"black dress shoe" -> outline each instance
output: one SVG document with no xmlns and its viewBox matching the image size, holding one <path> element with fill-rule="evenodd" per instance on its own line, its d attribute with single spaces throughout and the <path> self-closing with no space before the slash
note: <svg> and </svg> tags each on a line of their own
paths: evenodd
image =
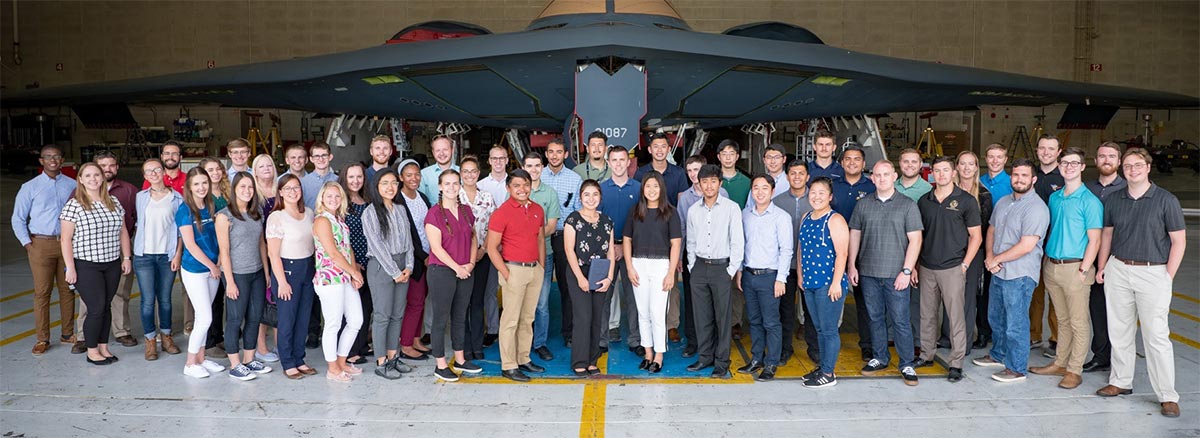
<svg viewBox="0 0 1200 438">
<path fill-rule="evenodd" d="M 420 339 L 421 343 L 425 345 L 429 345 L 431 342 L 431 338 L 430 334 L 426 333 Z"/>
<path fill-rule="evenodd" d="M 988 343 L 986 339 L 981 337 L 981 338 L 977 340 L 972 344 L 972 348 L 977 349 L 981 349 L 986 348 L 986 347 Z"/>
<path fill-rule="evenodd" d="M 645 349 L 644 347 L 639 345 L 639 346 L 630 347 L 629 350 L 635 354 L 639 356 L 644 356 L 645 354 Z"/>
<path fill-rule="evenodd" d="M 620 332 L 619 328 L 613 328 L 608 331 L 608 342 L 616 342 L 620 341 Z"/>
<path fill-rule="evenodd" d="M 107 358 L 107 357 L 101 360 L 94 360 L 90 359 L 90 357 L 85 356 L 86 361 L 91 364 L 100 366 L 112 364 L 111 358 Z"/>
<path fill-rule="evenodd" d="M 319 338 L 320 337 L 310 336 L 305 340 L 305 347 L 308 349 L 314 349 L 320 347 Z"/>
<path fill-rule="evenodd" d="M 686 371 L 695 372 L 702 370 L 714 365 L 710 362 L 700 362 L 698 361 L 686 367 Z"/>
<path fill-rule="evenodd" d="M 934 362 L 930 360 L 926 360 L 918 359 L 914 365 L 914 368 L 921 368 L 930 367 L 934 365 Z"/>
<path fill-rule="evenodd" d="M 776 374 L 777 366 L 773 365 L 771 366 L 766 366 L 760 374 L 756 378 L 757 381 L 770 381 L 774 379 Z"/>
<path fill-rule="evenodd" d="M 484 336 L 482 345 L 485 347 L 489 347 L 493 345 L 498 339 L 498 335 L 489 333 Z"/>
<path fill-rule="evenodd" d="M 949 382 L 956 383 L 963 379 L 963 374 L 961 368 L 949 368 L 949 371 L 947 379 Z"/>
<path fill-rule="evenodd" d="M 647 359 L 643 359 L 639 364 L 639 369 L 642 370 L 647 370 L 652 362 L 651 361 Z"/>
<path fill-rule="evenodd" d="M 516 369 L 512 370 L 502 370 L 502 376 L 511 380 L 518 382 L 528 382 L 531 380 L 529 376 L 525 375 L 520 369 Z"/>
<path fill-rule="evenodd" d="M 541 346 L 534 350 L 542 360 L 546 361 L 550 361 L 554 359 L 553 353 L 545 346 Z"/>
<path fill-rule="evenodd" d="M 655 362 L 651 362 L 651 364 L 647 368 L 650 373 L 657 373 L 661 372 L 662 368 L 662 364 Z"/>
<path fill-rule="evenodd" d="M 779 360 L 778 366 L 784 366 L 789 362 L 791 357 L 793 356 L 793 352 L 787 351 L 786 351 L 781 354 L 781 356 Z"/>
<path fill-rule="evenodd" d="M 741 374 L 752 374 L 763 369 L 763 364 L 756 360 L 754 360 L 749 363 L 737 369 L 737 372 Z"/>
<path fill-rule="evenodd" d="M 570 337 L 566 337 L 564 343 L 567 348 L 570 349 L 573 347 L 573 343 L 571 338 Z"/>
<path fill-rule="evenodd" d="M 870 361 L 873 357 L 873 352 L 872 352 L 868 350 L 861 350 L 861 357 L 863 361 Z"/>
<path fill-rule="evenodd" d="M 725 368 L 720 368 L 718 367 L 713 370 L 711 374 L 712 379 L 713 378 L 727 379 L 731 378 L 729 371 Z"/>
<path fill-rule="evenodd" d="M 1103 363 L 1093 360 L 1086 363 L 1082 366 L 1082 372 L 1106 372 L 1110 371 L 1111 367 L 1109 363 Z"/>
<path fill-rule="evenodd" d="M 541 373 L 545 372 L 545 368 L 532 362 L 527 362 L 529 363 L 519 365 L 518 370 L 529 373 Z"/>
<path fill-rule="evenodd" d="M 411 356 L 403 351 L 398 352 L 398 356 L 408 360 L 417 361 L 423 361 L 428 359 L 429 357 L 426 353 L 421 353 L 416 356 Z"/>
<path fill-rule="evenodd" d="M 689 346 L 684 349 L 682 353 L 682 357 L 687 358 L 689 358 L 695 356 L 696 352 L 696 347 Z"/>
</svg>

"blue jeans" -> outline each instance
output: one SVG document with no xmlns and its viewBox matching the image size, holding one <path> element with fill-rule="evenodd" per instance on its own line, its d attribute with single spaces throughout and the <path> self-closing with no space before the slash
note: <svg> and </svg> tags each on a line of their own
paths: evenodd
<svg viewBox="0 0 1200 438">
<path fill-rule="evenodd" d="M 988 320 L 993 332 L 993 346 L 989 353 L 993 359 L 1004 364 L 1007 369 L 1022 374 L 1027 373 L 1027 363 L 1030 350 L 1030 323 L 1028 312 L 1036 282 L 1028 277 L 1022 277 L 1012 280 L 1005 280 L 998 277 L 992 277 L 988 307 L 989 311 Z"/>
<path fill-rule="evenodd" d="M 747 270 L 743 270 L 741 278 L 741 286 L 745 299 L 746 313 L 749 317 L 750 325 L 750 334 L 752 342 L 752 360 L 759 361 L 768 366 L 778 366 L 782 350 L 782 328 L 779 308 L 781 299 L 774 296 L 776 273 L 772 271 L 766 274 L 754 275 Z"/>
<path fill-rule="evenodd" d="M 292 291 L 291 300 L 280 299 L 278 289 L 273 290 L 278 318 L 277 345 L 281 366 L 285 370 L 295 368 L 304 364 L 305 354 L 305 342 L 315 295 L 313 280 L 315 273 L 314 259 L 281 259 L 286 280 Z"/>
<path fill-rule="evenodd" d="M 841 345 L 838 329 L 838 324 L 841 317 L 846 296 L 851 291 L 845 289 L 837 301 L 831 301 L 828 295 L 829 285 L 821 288 L 805 289 L 804 295 L 809 304 L 810 315 L 817 331 L 820 356 L 819 366 L 822 373 L 833 375 Z"/>
<path fill-rule="evenodd" d="M 158 332 L 169 335 L 171 331 L 172 307 L 171 299 L 176 273 L 170 270 L 171 258 L 164 254 L 147 254 L 133 257 L 133 267 L 141 294 L 141 316 L 144 332 L 147 339 L 153 339 Z M 159 326 L 156 330 L 155 305 L 156 301 L 159 318 Z"/>
<path fill-rule="evenodd" d="M 549 302 L 551 283 L 551 279 L 553 272 L 553 258 L 551 254 L 547 254 L 544 264 L 544 278 L 537 305 L 533 326 L 533 335 L 532 348 L 536 349 L 545 346 L 547 341 L 550 322 Z"/>
<path fill-rule="evenodd" d="M 893 337 L 899 359 L 898 368 L 914 365 L 914 355 L 912 328 L 909 322 L 910 314 L 909 302 L 910 288 L 906 287 L 900 290 L 894 288 L 895 279 L 862 276 L 859 281 L 868 314 L 872 344 L 873 357 L 886 365 L 890 362 L 890 354 L 888 348 L 888 320 L 892 321 Z"/>
</svg>

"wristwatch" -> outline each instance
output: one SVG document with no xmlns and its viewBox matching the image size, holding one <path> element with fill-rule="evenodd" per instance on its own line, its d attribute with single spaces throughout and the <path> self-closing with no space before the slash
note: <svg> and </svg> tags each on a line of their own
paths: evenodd
<svg viewBox="0 0 1200 438">
<path fill-rule="evenodd" d="M 904 268 L 903 268 L 901 272 L 905 275 L 910 275 L 912 274 L 912 270 L 906 267 Z"/>
</svg>

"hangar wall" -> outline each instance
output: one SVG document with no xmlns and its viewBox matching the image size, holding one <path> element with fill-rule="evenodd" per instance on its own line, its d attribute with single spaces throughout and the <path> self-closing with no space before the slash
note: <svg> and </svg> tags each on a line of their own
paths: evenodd
<svg viewBox="0 0 1200 438">
<path fill-rule="evenodd" d="M 219 66 L 303 57 L 378 45 L 405 26 L 424 21 L 442 19 L 476 23 L 496 32 L 521 31 L 546 3 L 542 0 L 295 1 L 157 2 L 111 1 L 43 2 L 20 1 L 17 6 L 22 64 L 13 63 L 13 6 L 11 0 L 0 2 L 0 81 L 9 91 L 37 82 L 43 87 L 83 82 L 133 78 L 206 68 L 209 61 Z M 1083 64 L 1100 63 L 1102 71 L 1085 73 L 1094 82 L 1200 95 L 1200 1 L 795 1 L 773 0 L 678 0 L 671 2 L 696 31 L 719 32 L 736 25 L 768 20 L 789 22 L 809 28 L 830 45 L 869 53 L 993 69 L 1059 79 L 1075 78 L 1077 8 L 1092 4 L 1092 57 Z M 980 137 L 983 144 L 1007 139 L 1016 124 L 1030 125 L 1042 109 L 997 107 L 982 109 Z M 1200 111 L 1154 111 L 1156 143 L 1177 137 L 1200 143 Z M 1143 130 L 1133 111 L 1121 111 L 1104 132 L 1081 132 L 1075 135 L 1093 145 L 1101 139 L 1127 139 Z M 194 109 L 192 116 L 219 123 L 218 138 L 241 136 L 237 110 Z M 154 112 L 143 108 L 134 110 L 142 124 L 168 124 L 178 110 L 163 107 Z M 73 143 L 123 139 L 125 133 L 81 130 Z M 285 139 L 298 137 L 298 113 L 284 112 Z M 1047 120 L 1053 124 L 1063 108 L 1049 107 Z"/>
</svg>

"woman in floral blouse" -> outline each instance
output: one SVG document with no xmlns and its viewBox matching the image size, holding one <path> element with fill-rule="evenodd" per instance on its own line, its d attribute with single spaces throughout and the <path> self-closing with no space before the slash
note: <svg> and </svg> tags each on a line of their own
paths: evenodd
<svg viewBox="0 0 1200 438">
<path fill-rule="evenodd" d="M 564 248 L 574 248 L 574 251 L 568 251 L 566 257 L 574 279 L 563 279 L 558 283 L 565 285 L 570 293 L 573 307 L 573 319 L 571 363 L 576 376 L 585 376 L 599 373 L 596 363 L 603 352 L 600 345 L 601 338 L 607 334 L 608 316 L 608 298 L 606 294 L 611 284 L 616 263 L 616 255 L 614 241 L 614 224 L 610 217 L 597 211 L 601 198 L 600 185 L 594 180 L 588 179 L 581 184 L 581 209 L 569 215 L 564 224 Z M 595 289 L 589 286 L 588 273 L 593 260 L 607 257 L 610 263 L 607 275 Z"/>
<path fill-rule="evenodd" d="M 478 250 L 472 275 L 474 281 L 466 321 L 466 345 L 464 354 L 466 360 L 483 360 L 483 346 L 485 333 L 484 320 L 485 300 L 490 292 L 494 299 L 496 291 L 496 273 L 493 264 L 479 261 L 486 256 L 485 244 L 488 222 L 497 205 L 492 194 L 477 187 L 481 171 L 477 158 L 468 155 L 464 157 L 460 165 L 462 187 L 459 192 L 459 203 L 470 207 L 475 219 L 473 227 Z"/>
<path fill-rule="evenodd" d="M 357 289 L 363 284 L 362 274 L 353 261 L 349 230 L 344 220 L 347 209 L 346 194 L 337 182 L 330 181 L 324 184 L 318 194 L 313 230 L 316 260 L 316 272 L 313 280 L 315 291 L 320 300 L 322 316 L 325 322 L 322 337 L 322 350 L 328 367 L 326 379 L 341 382 L 351 381 L 351 376 L 361 374 L 362 370 L 346 362 L 346 358 L 362 324 L 362 306 Z M 340 320 L 346 318 L 346 326 L 339 337 Z"/>
</svg>

